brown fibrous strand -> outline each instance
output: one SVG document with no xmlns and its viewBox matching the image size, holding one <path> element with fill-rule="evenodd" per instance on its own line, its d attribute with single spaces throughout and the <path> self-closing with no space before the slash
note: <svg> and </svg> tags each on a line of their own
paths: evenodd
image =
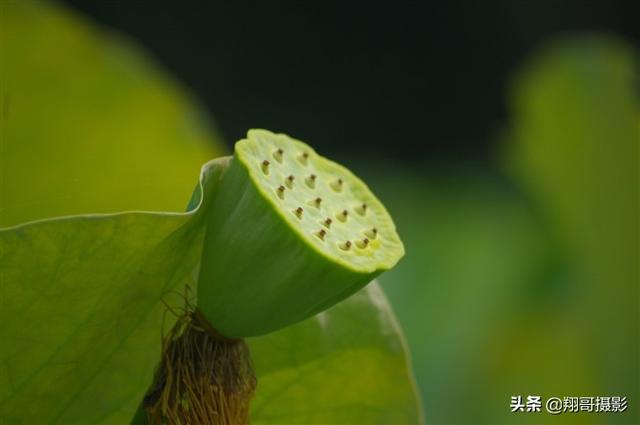
<svg viewBox="0 0 640 425">
<path fill-rule="evenodd" d="M 218 334 L 196 310 L 180 317 L 170 333 L 163 338 L 162 357 L 161 362 L 155 374 L 153 385 L 144 398 L 143 403 L 150 424 L 176 424 L 244 425 L 249 423 L 249 405 L 256 388 L 256 379 L 251 363 L 249 350 L 243 339 L 228 339 Z"/>
</svg>

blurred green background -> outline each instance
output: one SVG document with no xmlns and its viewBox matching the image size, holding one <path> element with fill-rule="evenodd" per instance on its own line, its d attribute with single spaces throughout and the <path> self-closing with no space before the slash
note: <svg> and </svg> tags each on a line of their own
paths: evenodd
<svg viewBox="0 0 640 425">
<path fill-rule="evenodd" d="M 309 141 L 321 153 L 338 158 L 363 177 L 390 209 L 408 250 L 405 260 L 380 279 L 405 330 L 428 424 L 556 423 L 640 424 L 639 282 L 640 111 L 637 50 L 630 31 L 630 14 L 616 2 L 567 2 L 557 9 L 541 4 L 496 1 L 476 10 L 448 6 L 343 8 L 333 5 L 300 9 L 292 4 L 267 10 L 217 4 L 177 9 L 145 3 L 98 2 L 55 6 L 37 2 L 18 8 L 0 4 L 0 89 L 2 96 L 0 155 L 0 226 L 57 215 L 139 209 L 182 210 L 203 161 L 228 151 L 246 128 L 262 126 Z M 629 408 L 623 413 L 510 413 L 510 397 L 515 396 L 627 396 Z M 177 83 L 123 33 L 139 38 L 183 83 Z M 92 20 L 117 28 L 120 35 L 96 24 Z"/>
</svg>

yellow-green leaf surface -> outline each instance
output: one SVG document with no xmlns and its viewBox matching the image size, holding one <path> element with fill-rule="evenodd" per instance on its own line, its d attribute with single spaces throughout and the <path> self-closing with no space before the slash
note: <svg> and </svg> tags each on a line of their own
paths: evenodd
<svg viewBox="0 0 640 425">
<path fill-rule="evenodd" d="M 202 163 L 224 152 L 218 138 L 204 120 L 183 89 L 156 68 L 141 50 L 113 34 L 95 27 L 66 10 L 46 2 L 16 1 L 0 1 L 0 226 L 14 225 L 24 221 L 71 214 L 116 212 L 125 210 L 178 211 L 184 208 Z"/>
<path fill-rule="evenodd" d="M 187 202 L 201 164 L 221 150 L 211 129 L 198 120 L 198 111 L 177 85 L 157 71 L 134 47 L 94 27 L 68 11 L 47 3 L 0 2 L 0 89 L 2 96 L 0 123 L 0 228 L 0 257 L 0 424 L 61 424 L 128 423 L 150 383 L 159 356 L 161 329 L 168 329 L 173 319 L 162 302 L 181 307 L 184 284 L 194 285 L 199 266 L 207 204 L 198 208 L 199 196 L 192 200 L 188 213 L 119 211 L 181 211 Z M 418 423 L 420 411 L 400 334 L 381 290 L 374 284 L 324 314 L 277 333 L 250 340 L 259 381 L 252 417 L 254 423 Z M 209 162 L 202 170 L 204 201 L 212 201 L 222 162 Z"/>
<path fill-rule="evenodd" d="M 168 292 L 189 283 L 198 266 L 203 236 L 202 217 L 205 207 L 186 213 L 129 213 L 70 217 L 36 222 L 0 230 L 0 389 L 0 423 L 16 424 L 65 423 L 123 423 L 127 421 L 150 383 L 154 366 L 159 357 L 159 340 L 165 309 L 160 298 L 170 304 L 179 305 L 175 298 L 166 298 Z M 215 161 L 203 168 L 205 200 L 211 199 L 221 167 Z"/>
<path fill-rule="evenodd" d="M 400 330 L 386 298 L 376 281 L 338 305 L 308 320 L 263 337 L 251 338 L 249 342 L 258 376 L 258 390 L 252 405 L 252 424 L 413 424 L 422 423 L 419 401 L 405 354 L 406 347 Z"/>
</svg>

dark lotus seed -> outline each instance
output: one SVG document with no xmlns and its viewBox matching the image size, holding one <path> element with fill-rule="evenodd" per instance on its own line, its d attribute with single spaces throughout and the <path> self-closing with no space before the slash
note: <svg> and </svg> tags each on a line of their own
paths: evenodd
<svg viewBox="0 0 640 425">
<path fill-rule="evenodd" d="M 261 165 L 261 168 L 264 174 L 268 174 L 269 170 L 268 166 L 269 168 L 270 163 L 268 160 L 264 160 Z"/>
<path fill-rule="evenodd" d="M 375 239 L 377 236 L 378 231 L 375 227 L 369 230 L 365 230 L 363 233 L 368 237 L 372 239 Z"/>
<path fill-rule="evenodd" d="M 293 181 L 294 183 L 295 177 L 293 175 L 290 175 L 286 178 L 286 182 L 285 182 L 290 189 L 293 185 Z"/>
<path fill-rule="evenodd" d="M 351 246 L 351 243 L 348 239 L 345 243 L 340 245 L 339 247 L 343 250 L 349 250 Z"/>
<path fill-rule="evenodd" d="M 361 241 L 356 242 L 356 243 L 359 248 L 363 249 L 367 247 L 369 243 L 369 239 L 365 238 Z"/>
<path fill-rule="evenodd" d="M 315 182 L 317 177 L 315 174 L 311 174 L 311 175 L 307 177 L 306 182 L 308 187 L 313 188 L 315 187 Z"/>
</svg>

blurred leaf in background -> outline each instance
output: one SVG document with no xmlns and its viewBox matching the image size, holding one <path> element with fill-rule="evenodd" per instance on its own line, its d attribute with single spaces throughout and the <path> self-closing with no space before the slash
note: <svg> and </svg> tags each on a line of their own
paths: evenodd
<svg viewBox="0 0 640 425">
<path fill-rule="evenodd" d="M 408 338 L 418 381 L 421 390 L 427 423 L 494 423 L 501 416 L 495 416 L 489 408 L 508 409 L 508 396 L 494 392 L 492 377 L 486 375 L 487 368 L 495 373 L 491 352 L 500 341 L 496 341 L 496 330 L 519 315 L 517 306 L 521 301 L 521 290 L 529 291 L 546 274 L 555 273 L 554 252 L 530 207 L 510 184 L 494 174 L 475 165 L 449 165 L 422 171 L 409 172 L 397 169 L 382 180 L 371 183 L 389 207 L 407 247 L 407 255 L 397 268 L 382 276 L 381 280 Z"/>
<path fill-rule="evenodd" d="M 0 227 L 48 217 L 84 213 L 103 213 L 128 210 L 184 211 L 202 163 L 226 151 L 210 120 L 205 120 L 186 92 L 166 75 L 140 50 L 129 42 L 79 19 L 73 14 L 48 2 L 4 1 L 0 6 Z"/>
<path fill-rule="evenodd" d="M 416 172 L 398 168 L 382 176 L 371 171 L 372 186 L 390 208 L 407 247 L 407 257 L 396 269 L 380 278 L 408 336 L 428 422 L 448 424 L 471 423 L 638 423 L 638 338 L 639 280 L 638 223 L 640 116 L 637 94 L 637 53 L 621 41 L 607 37 L 581 36 L 550 44 L 527 62 L 512 84 L 513 115 L 508 145 L 499 155 L 512 179 L 483 167 L 440 166 Z M 620 414 L 511 414 L 508 406 L 511 395 L 572 396 L 628 396 L 629 410 Z"/>
<path fill-rule="evenodd" d="M 513 138 L 508 154 L 508 166 L 540 209 L 555 237 L 564 246 L 570 281 L 570 297 L 558 315 L 568 327 L 556 330 L 558 339 L 574 338 L 581 342 L 581 357 L 588 367 L 589 381 L 577 389 L 586 394 L 628 396 L 629 408 L 625 414 L 607 416 L 608 423 L 640 423 L 640 408 L 638 404 L 640 393 L 640 296 L 639 292 L 640 278 L 640 208 L 640 113 L 638 52 L 622 41 L 611 37 L 586 35 L 557 43 L 533 58 L 514 82 L 512 100 L 514 117 Z M 564 367 L 570 371 L 574 364 L 567 362 Z"/>
</svg>

